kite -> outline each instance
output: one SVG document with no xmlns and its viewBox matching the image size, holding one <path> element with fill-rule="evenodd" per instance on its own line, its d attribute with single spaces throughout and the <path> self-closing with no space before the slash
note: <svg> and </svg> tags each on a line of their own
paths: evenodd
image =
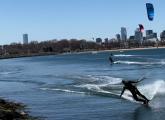
<svg viewBox="0 0 165 120">
<path fill-rule="evenodd" d="M 148 18 L 150 21 L 153 21 L 154 17 L 154 8 L 153 4 L 149 3 L 146 3 L 147 12 Z"/>
</svg>

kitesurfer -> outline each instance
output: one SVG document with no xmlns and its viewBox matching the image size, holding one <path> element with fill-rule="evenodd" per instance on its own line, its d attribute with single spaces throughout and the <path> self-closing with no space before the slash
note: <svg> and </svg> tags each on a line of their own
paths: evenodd
<svg viewBox="0 0 165 120">
<path fill-rule="evenodd" d="M 143 102 L 143 104 L 148 104 L 149 100 L 142 94 L 140 93 L 136 86 L 137 85 L 133 85 L 135 84 L 141 81 L 142 80 L 134 81 L 129 81 L 123 80 L 122 82 L 124 85 L 123 89 L 120 96 L 121 97 L 126 89 L 130 91 L 132 94 L 134 99 L 137 101 Z"/>
<path fill-rule="evenodd" d="M 112 52 L 109 57 L 109 61 L 111 62 L 112 65 L 114 63 L 113 56 Z"/>
</svg>

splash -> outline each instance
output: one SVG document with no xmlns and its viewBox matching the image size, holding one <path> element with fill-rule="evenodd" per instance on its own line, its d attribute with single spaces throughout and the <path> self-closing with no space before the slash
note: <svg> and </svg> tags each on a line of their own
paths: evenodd
<svg viewBox="0 0 165 120">
<path fill-rule="evenodd" d="M 117 78 L 109 76 L 105 76 L 107 75 L 103 76 L 88 76 L 90 81 L 89 83 L 85 83 L 80 85 L 75 85 L 75 87 L 87 88 L 88 89 L 94 88 L 103 87 L 110 85 L 111 85 L 111 86 L 120 84 L 122 80 L 122 78 Z"/>
<path fill-rule="evenodd" d="M 102 76 L 98 75 L 84 75 L 76 76 L 78 75 L 74 76 L 72 75 L 71 77 L 70 75 L 67 77 L 65 77 L 73 80 L 80 81 L 82 84 L 82 80 L 84 84 L 93 83 L 104 84 L 102 83 L 107 84 L 116 84 L 121 83 L 122 79 L 123 78 L 118 78 L 106 75 L 100 75 Z"/>
<path fill-rule="evenodd" d="M 144 62 L 140 62 L 128 61 L 116 61 L 113 63 L 118 64 L 132 64 L 143 65 L 147 64 Z"/>
<path fill-rule="evenodd" d="M 120 54 L 116 55 L 113 56 L 117 57 L 128 57 L 137 56 L 135 55 L 129 55 L 123 54 Z"/>
<path fill-rule="evenodd" d="M 41 90 L 46 91 L 57 91 L 61 92 L 74 93 L 81 94 L 85 94 L 85 92 L 80 92 L 67 89 L 62 89 L 48 88 L 40 88 Z"/>
<path fill-rule="evenodd" d="M 150 100 L 155 99 L 153 98 L 159 95 L 164 95 L 165 93 L 165 81 L 161 80 L 156 80 L 158 81 L 155 81 L 152 83 L 141 86 L 138 87 L 139 91 L 144 95 Z M 138 102 L 134 100 L 131 93 L 129 92 L 131 91 L 125 91 L 124 96 L 123 94 L 123 98 L 129 100 L 133 102 Z"/>
<path fill-rule="evenodd" d="M 105 84 L 86 84 L 77 86 L 75 87 L 79 87 L 87 90 L 91 92 L 91 94 L 94 93 L 98 93 L 98 95 L 105 95 L 109 96 L 110 95 L 114 95 L 119 96 L 122 90 L 122 86 L 119 84 L 112 84 L 109 83 Z M 144 84 L 140 86 L 138 86 L 139 91 L 149 99 L 151 100 L 156 96 L 161 95 L 165 95 L 165 81 L 163 80 L 158 80 L 148 84 Z M 129 100 L 134 101 L 132 97 L 132 95 L 129 91 L 125 91 L 123 95 L 123 98 Z"/>
<path fill-rule="evenodd" d="M 121 83 L 122 79 L 123 78 L 117 78 L 109 76 L 105 76 L 107 75 L 103 76 L 93 76 L 93 80 L 94 79 L 101 82 L 103 84 L 107 84 L 105 85 L 110 84 L 112 85 Z"/>
<path fill-rule="evenodd" d="M 113 63 L 118 64 L 122 64 L 135 65 L 165 65 L 165 62 L 164 61 L 156 62 L 143 62 L 129 61 L 116 61 Z"/>
<path fill-rule="evenodd" d="M 163 58 L 163 61 L 162 59 L 160 63 L 163 65 L 165 65 L 165 60 Z"/>
<path fill-rule="evenodd" d="M 139 86 L 139 90 L 150 99 L 152 99 L 157 95 L 164 95 L 165 93 L 165 81 L 163 80 L 156 80 L 158 81 L 154 81 L 154 82 L 143 86 Z"/>
</svg>

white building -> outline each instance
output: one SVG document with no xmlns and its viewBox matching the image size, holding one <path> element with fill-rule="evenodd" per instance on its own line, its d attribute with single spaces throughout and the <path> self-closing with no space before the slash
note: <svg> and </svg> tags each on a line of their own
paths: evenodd
<svg viewBox="0 0 165 120">
<path fill-rule="evenodd" d="M 28 34 L 23 34 L 23 44 L 28 44 Z"/>
<path fill-rule="evenodd" d="M 121 39 L 124 43 L 127 39 L 127 31 L 125 27 L 121 27 Z"/>
</svg>

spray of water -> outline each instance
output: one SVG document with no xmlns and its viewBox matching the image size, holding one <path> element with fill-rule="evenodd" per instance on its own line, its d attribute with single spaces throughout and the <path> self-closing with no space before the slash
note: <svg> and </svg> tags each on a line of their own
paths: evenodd
<svg viewBox="0 0 165 120">
<path fill-rule="evenodd" d="M 164 95 L 165 93 L 165 81 L 163 80 L 157 80 L 152 83 L 144 85 L 139 87 L 139 90 L 150 99 L 152 99 L 157 95 Z"/>
</svg>

